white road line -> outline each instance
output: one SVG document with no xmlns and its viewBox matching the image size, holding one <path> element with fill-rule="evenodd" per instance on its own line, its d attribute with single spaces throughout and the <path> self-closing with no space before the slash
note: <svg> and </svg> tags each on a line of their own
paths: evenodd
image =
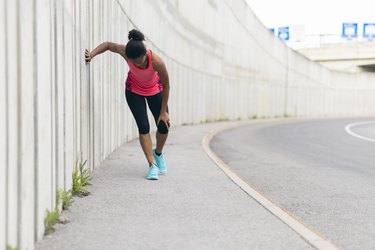
<svg viewBox="0 0 375 250">
<path fill-rule="evenodd" d="M 359 134 L 354 133 L 351 129 L 352 128 L 358 126 L 370 124 L 375 123 L 375 121 L 369 121 L 367 122 L 361 122 L 349 124 L 345 127 L 345 131 L 350 135 L 360 139 L 372 142 L 375 142 L 375 139 L 359 135 Z"/>
<path fill-rule="evenodd" d="M 317 249 L 340 249 L 327 239 L 320 235 L 307 225 L 300 221 L 284 208 L 277 205 L 260 192 L 258 191 L 247 182 L 242 179 L 242 178 L 232 171 L 230 167 L 213 152 L 210 147 L 210 142 L 214 136 L 223 131 L 229 129 L 239 127 L 245 125 L 249 125 L 249 123 L 242 123 L 242 124 L 220 128 L 212 131 L 208 134 L 202 139 L 202 146 L 204 150 L 208 155 L 225 174 L 237 185 L 251 197 L 260 204 L 267 210 L 280 220 L 282 221 L 303 238 L 304 240 Z"/>
</svg>

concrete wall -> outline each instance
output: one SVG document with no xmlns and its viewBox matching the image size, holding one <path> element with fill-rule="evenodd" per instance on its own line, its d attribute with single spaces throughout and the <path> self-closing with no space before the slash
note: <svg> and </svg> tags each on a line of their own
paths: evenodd
<svg viewBox="0 0 375 250">
<path fill-rule="evenodd" d="M 55 193 L 58 188 L 68 190 L 71 186 L 71 175 L 75 160 L 88 160 L 89 167 L 94 168 L 114 150 L 122 144 L 137 136 L 137 130 L 124 98 L 123 86 L 128 68 L 120 56 L 108 53 L 98 56 L 89 67 L 85 65 L 83 56 L 85 47 L 90 49 L 104 41 L 126 43 L 128 31 L 136 26 L 147 36 L 148 46 L 165 60 L 170 76 L 171 87 L 170 110 L 173 125 L 199 123 L 206 120 L 247 118 L 253 115 L 264 116 L 330 116 L 375 115 L 375 84 L 375 77 L 370 74 L 348 74 L 332 72 L 290 50 L 262 26 L 243 0 L 138 0 L 134 1 L 122 0 L 2 0 L 0 4 L 0 230 L 0 249 L 5 249 L 6 245 L 17 246 L 21 249 L 33 249 L 34 241 L 42 239 L 44 230 L 43 221 L 46 209 L 53 210 L 55 205 Z"/>
</svg>

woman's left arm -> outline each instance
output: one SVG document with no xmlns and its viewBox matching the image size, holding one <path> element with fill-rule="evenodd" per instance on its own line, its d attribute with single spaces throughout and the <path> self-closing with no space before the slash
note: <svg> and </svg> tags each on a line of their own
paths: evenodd
<svg viewBox="0 0 375 250">
<path fill-rule="evenodd" d="M 153 53 L 152 56 L 152 61 L 154 69 L 158 72 L 159 77 L 163 87 L 162 102 L 160 113 L 157 123 L 161 120 L 163 120 L 165 124 L 169 127 L 170 125 L 170 118 L 168 113 L 167 112 L 167 108 L 169 96 L 170 87 L 169 82 L 169 78 L 165 63 L 163 61 L 160 57 Z"/>
</svg>

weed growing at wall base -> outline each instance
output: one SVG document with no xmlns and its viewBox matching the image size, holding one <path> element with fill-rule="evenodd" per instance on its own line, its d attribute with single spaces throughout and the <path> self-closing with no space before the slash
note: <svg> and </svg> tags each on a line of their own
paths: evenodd
<svg viewBox="0 0 375 250">
<path fill-rule="evenodd" d="M 89 181 L 93 179 L 92 178 L 90 175 L 90 170 L 87 166 L 85 169 L 85 166 L 87 162 L 87 160 L 82 164 L 80 164 L 80 168 L 79 166 L 80 172 L 81 182 L 82 186 L 85 186 L 90 184 Z"/>
<path fill-rule="evenodd" d="M 78 161 L 77 159 L 74 170 L 72 174 L 73 181 L 72 185 L 72 189 L 65 191 L 59 188 L 56 192 L 56 204 L 55 208 L 53 212 L 47 209 L 46 214 L 44 221 L 45 229 L 45 235 L 50 235 L 55 231 L 54 226 L 59 222 L 65 224 L 70 221 L 66 220 L 67 221 L 60 221 L 60 214 L 59 207 L 61 203 L 62 209 L 65 210 L 71 206 L 73 202 L 73 194 L 81 197 L 89 195 L 90 193 L 82 187 L 90 184 L 89 182 L 92 178 L 90 175 L 90 170 L 86 166 L 87 161 L 81 162 L 78 166 Z"/>
<path fill-rule="evenodd" d="M 214 120 L 207 119 L 203 121 L 201 121 L 201 124 L 204 124 L 216 122 L 223 122 L 230 121 L 230 119 L 226 117 L 221 117 L 219 118 L 218 118 Z M 239 121 L 241 118 L 238 118 Z"/>
<path fill-rule="evenodd" d="M 45 230 L 45 235 L 49 235 L 51 234 L 55 231 L 54 226 L 56 224 L 59 222 L 60 212 L 59 214 L 58 206 L 56 206 L 55 210 L 52 212 L 47 209 L 46 212 L 46 216 L 44 220 Z"/>
<path fill-rule="evenodd" d="M 61 189 L 59 189 L 58 192 L 59 197 L 61 198 L 62 206 L 63 210 L 67 210 L 73 203 L 73 197 L 72 190 L 65 191 Z"/>
<path fill-rule="evenodd" d="M 221 117 L 217 119 L 216 118 L 215 122 L 221 122 L 230 121 L 230 119 L 226 117 Z"/>
<path fill-rule="evenodd" d="M 79 163 L 79 167 L 78 165 L 78 161 L 77 159 L 72 176 L 72 186 L 73 184 L 72 190 L 72 194 L 81 197 L 89 195 L 91 193 L 84 189 L 83 186 L 90 185 L 89 181 L 93 178 L 90 175 L 90 169 L 87 167 L 85 167 L 87 162 L 87 160 L 83 162 Z"/>
<path fill-rule="evenodd" d="M 59 222 L 60 222 L 60 214 L 59 207 L 61 202 L 63 198 L 66 199 L 66 197 L 64 197 L 67 194 L 62 190 L 60 189 L 56 191 L 56 205 L 54 211 L 52 212 L 47 209 L 46 212 L 46 216 L 44 220 L 45 230 L 45 235 L 47 235 L 51 234 L 55 231 L 54 226 L 56 224 Z"/>
</svg>

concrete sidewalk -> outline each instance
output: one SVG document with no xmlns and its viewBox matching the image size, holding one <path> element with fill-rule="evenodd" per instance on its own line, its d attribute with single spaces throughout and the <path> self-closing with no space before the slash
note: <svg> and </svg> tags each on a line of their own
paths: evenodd
<svg viewBox="0 0 375 250">
<path fill-rule="evenodd" d="M 265 209 L 228 178 L 215 164 L 202 149 L 201 140 L 210 131 L 221 126 L 236 124 L 235 122 L 227 122 L 193 126 L 173 127 L 164 152 L 169 169 L 168 175 L 160 177 L 158 181 L 149 181 L 145 179 L 147 163 L 137 140 L 125 144 L 108 157 L 93 173 L 92 185 L 88 188 L 92 195 L 84 198 L 75 198 L 75 202 L 69 210 L 63 213 L 62 218 L 68 218 L 71 222 L 65 225 L 56 225 L 56 232 L 37 244 L 36 249 L 80 249 L 237 249 L 314 249 L 290 228 Z"/>
</svg>

